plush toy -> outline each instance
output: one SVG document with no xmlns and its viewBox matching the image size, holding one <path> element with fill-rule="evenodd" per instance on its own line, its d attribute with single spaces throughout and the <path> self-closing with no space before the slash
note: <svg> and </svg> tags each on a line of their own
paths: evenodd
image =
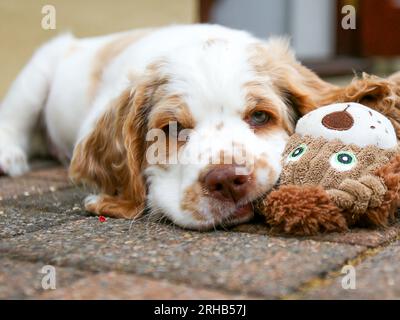
<svg viewBox="0 0 400 320">
<path fill-rule="evenodd" d="M 400 197 L 400 154 L 394 129 L 390 121 L 383 115 L 365 106 L 355 103 L 341 103 L 319 108 L 307 114 L 298 121 L 294 135 L 290 137 L 282 158 L 283 169 L 278 186 L 256 205 L 274 232 L 300 235 L 312 235 L 321 232 L 343 231 L 352 226 L 385 226 L 395 219 Z"/>
</svg>

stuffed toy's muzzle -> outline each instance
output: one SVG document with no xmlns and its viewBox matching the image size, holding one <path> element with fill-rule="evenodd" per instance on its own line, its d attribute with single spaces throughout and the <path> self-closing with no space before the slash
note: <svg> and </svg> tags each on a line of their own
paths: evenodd
<svg viewBox="0 0 400 320">
<path fill-rule="evenodd" d="M 274 232 L 301 235 L 311 235 L 323 232 L 344 231 L 353 226 L 385 226 L 395 219 L 396 211 L 399 205 L 400 173 L 400 155 L 393 126 L 388 119 L 376 111 L 355 103 L 332 105 L 320 108 L 310 113 L 299 120 L 295 133 L 289 140 L 282 157 L 283 170 L 280 179 L 280 185 L 265 198 L 259 201 L 257 206 Z"/>
</svg>

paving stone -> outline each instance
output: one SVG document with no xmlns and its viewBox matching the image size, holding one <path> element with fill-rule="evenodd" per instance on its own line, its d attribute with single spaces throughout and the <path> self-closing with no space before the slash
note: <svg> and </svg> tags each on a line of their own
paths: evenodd
<svg viewBox="0 0 400 320">
<path fill-rule="evenodd" d="M 57 167 L 45 168 L 41 168 L 30 172 L 25 175 L 26 177 L 30 177 L 34 178 L 43 179 L 54 181 L 58 181 L 63 182 L 70 184 L 70 180 L 68 176 L 68 172 L 66 168 L 59 166 L 55 166 Z"/>
<path fill-rule="evenodd" d="M 53 227 L 53 226 L 62 224 L 66 222 L 81 219 L 88 215 L 79 208 L 77 207 L 72 212 L 62 213 L 56 213 L 33 210 L 28 210 L 9 208 L 2 209 L 0 212 L 0 238 L 8 238 L 23 234 Z"/>
<path fill-rule="evenodd" d="M 47 291 L 42 288 L 42 279 L 46 274 L 41 272 L 43 267 L 47 264 L 46 261 L 33 263 L 24 261 L 12 260 L 2 257 L 0 260 L 0 299 L 24 299 L 39 295 L 40 294 Z M 74 281 L 89 275 L 89 273 L 71 268 L 56 267 L 56 290 L 58 290 L 69 285 Z"/>
<path fill-rule="evenodd" d="M 14 178 L 6 177 L 0 177 L 0 201 L 6 199 L 18 199 L 35 194 L 42 194 L 46 192 L 53 191 L 71 186 L 70 182 L 58 180 L 49 180 L 37 178 L 26 176 Z"/>
<path fill-rule="evenodd" d="M 174 284 L 165 280 L 156 280 L 134 275 L 122 274 L 114 272 L 109 272 L 87 277 L 77 281 L 70 286 L 66 288 L 48 291 L 36 298 L 42 299 L 55 299 L 78 300 L 121 299 L 150 299 L 173 300 L 185 299 L 188 300 L 195 300 L 199 299 L 203 300 L 216 299 L 221 300 L 230 299 L 247 299 L 252 297 L 240 295 L 232 295 L 217 291 L 190 287 L 180 284 Z"/>
<path fill-rule="evenodd" d="M 102 223 L 95 217 L 90 217 L 83 220 L 73 221 L 52 228 L 0 241 L 0 254 L 9 257 L 19 257 L 43 261 L 62 266 L 73 266 L 81 269 L 101 272 L 108 271 L 121 271 L 165 279 L 175 282 L 181 282 L 194 287 L 204 287 L 269 298 L 276 298 L 291 292 L 300 285 L 331 270 L 335 270 L 349 259 L 354 257 L 366 248 L 361 246 L 293 239 L 274 238 L 263 235 L 217 231 L 208 233 L 190 232 L 174 226 L 151 223 L 144 219 L 134 222 L 123 220 L 108 219 Z"/>
<path fill-rule="evenodd" d="M 66 222 L 81 219 L 90 215 L 83 210 L 83 198 L 88 194 L 79 188 L 53 192 L 42 195 L 30 196 L 15 200 L 5 200 L 0 203 L 0 238 L 7 238 L 52 227 Z"/>
<path fill-rule="evenodd" d="M 381 246 L 395 240 L 400 234 L 400 222 L 398 222 L 390 227 L 379 229 L 354 229 L 344 233 L 334 233 L 312 237 L 312 239 L 319 241 L 328 241 L 341 243 L 354 244 L 361 245 L 373 248 Z"/>
<path fill-rule="evenodd" d="M 312 299 L 400 299 L 400 275 L 399 271 L 400 259 L 400 240 L 390 245 L 375 255 L 368 257 L 361 263 L 355 267 L 356 275 L 356 289 L 351 289 L 345 290 L 342 286 L 342 278 L 344 275 L 333 278 L 326 282 L 329 284 L 315 289 L 304 294 L 303 298 Z"/>
<path fill-rule="evenodd" d="M 30 166 L 31 172 L 33 171 L 45 169 L 52 169 L 56 167 L 60 167 L 61 169 L 62 165 L 57 160 L 50 158 L 34 158 L 36 159 L 31 159 L 29 164 Z"/>
<path fill-rule="evenodd" d="M 377 247 L 395 240 L 400 234 L 400 219 L 396 223 L 386 228 L 374 229 L 366 229 L 356 228 L 344 233 L 331 233 L 308 237 L 297 237 L 295 238 L 309 239 L 317 241 L 324 241 L 360 245 L 370 247 Z M 233 228 L 232 231 L 267 235 L 271 235 L 268 226 L 262 223 L 249 223 L 240 225 Z"/>
<path fill-rule="evenodd" d="M 16 199 L 7 199 L 0 202 L 0 210 L 4 210 L 4 208 L 10 208 L 28 210 L 49 212 L 58 213 L 68 213 L 74 211 L 81 210 L 83 207 L 83 200 L 90 192 L 90 190 L 80 187 L 52 191 L 44 194 L 27 196 Z"/>
</svg>

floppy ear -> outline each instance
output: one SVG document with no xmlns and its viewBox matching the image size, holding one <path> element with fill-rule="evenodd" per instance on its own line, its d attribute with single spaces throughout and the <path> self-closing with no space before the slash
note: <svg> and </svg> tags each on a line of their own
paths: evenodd
<svg viewBox="0 0 400 320">
<path fill-rule="evenodd" d="M 324 81 L 313 72 L 296 60 L 295 56 L 289 47 L 289 43 L 286 39 L 277 38 L 269 40 L 265 45 L 257 45 L 252 61 L 255 67 L 257 73 L 272 80 L 272 85 L 274 85 L 278 93 L 284 98 L 295 114 L 301 116 L 309 112 L 331 100 L 333 96 L 337 94 L 340 89 L 336 86 Z"/>
<path fill-rule="evenodd" d="M 159 82 L 152 80 L 146 80 L 137 86 L 133 93 L 131 88 L 124 90 L 120 96 L 111 103 L 107 110 L 97 121 L 93 129 L 75 148 L 69 172 L 72 179 L 77 182 L 81 182 L 96 186 L 101 192 L 100 196 L 87 202 L 86 209 L 91 212 L 118 217 L 132 218 L 142 212 L 145 204 L 146 188 L 143 172 L 145 149 L 145 138 L 147 130 L 147 117 L 152 105 L 152 99 Z"/>
<path fill-rule="evenodd" d="M 364 73 L 360 78 L 354 78 L 350 84 L 342 89 L 336 98 L 336 102 L 358 102 L 378 111 L 388 117 L 395 129 L 398 139 L 400 138 L 400 73 L 397 73 L 386 79 Z"/>
</svg>

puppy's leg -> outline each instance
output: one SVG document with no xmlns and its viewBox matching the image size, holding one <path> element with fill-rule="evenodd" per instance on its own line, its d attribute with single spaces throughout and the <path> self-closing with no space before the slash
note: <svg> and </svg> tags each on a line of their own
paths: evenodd
<svg viewBox="0 0 400 320">
<path fill-rule="evenodd" d="M 88 195 L 84 201 L 85 209 L 90 212 L 99 215 L 110 216 L 108 217 L 119 218 L 132 219 L 138 217 L 142 214 L 144 209 L 144 205 L 139 207 L 130 201 L 106 195 Z"/>
<path fill-rule="evenodd" d="M 69 36 L 63 36 L 54 39 L 43 46 L 35 53 L 28 64 L 26 65 L 12 85 L 0 106 L 0 170 L 9 175 L 14 176 L 20 175 L 29 170 L 27 159 L 30 151 L 29 141 L 44 105 L 49 91 L 54 72 L 60 57 L 73 37 Z"/>
</svg>

